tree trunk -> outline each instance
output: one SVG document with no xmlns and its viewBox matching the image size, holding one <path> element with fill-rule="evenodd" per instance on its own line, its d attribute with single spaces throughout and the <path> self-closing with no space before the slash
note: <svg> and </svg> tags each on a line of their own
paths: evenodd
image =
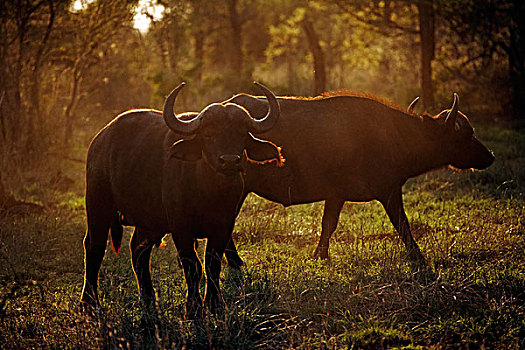
<svg viewBox="0 0 525 350">
<path fill-rule="evenodd" d="M 0 131 L 1 139 L 0 146 L 2 146 L 5 141 L 6 137 L 5 122 L 4 116 L 5 116 L 4 112 L 2 110 L 2 105 L 6 94 L 5 90 L 1 90 L 3 91 L 0 91 Z M 0 86 L 5 87 L 2 83 Z M 0 151 L 1 153 L 1 149 L 0 147 Z"/>
<path fill-rule="evenodd" d="M 433 0 L 423 0 L 418 3 L 419 20 L 421 49 L 421 84 L 423 105 L 426 109 L 434 105 L 434 91 L 432 79 L 432 61 L 434 58 L 435 44 L 434 15 Z"/>
<path fill-rule="evenodd" d="M 19 143 L 22 134 L 23 120 L 25 120 L 25 109 L 22 103 L 21 84 L 23 63 L 26 59 L 25 54 L 25 38 L 27 30 L 27 20 L 23 18 L 21 13 L 22 9 L 18 8 L 17 21 L 18 38 L 17 42 L 18 48 L 18 53 L 12 74 L 12 84 L 13 94 L 10 114 L 11 116 L 11 140 L 12 146 L 17 147 Z"/>
<path fill-rule="evenodd" d="M 65 123 L 64 132 L 64 142 L 67 146 L 70 142 L 73 131 L 73 119 L 72 112 L 75 105 L 77 101 L 78 92 L 80 83 L 82 78 L 82 74 L 76 65 L 73 70 L 73 85 L 71 91 L 69 102 L 66 107 L 64 113 L 64 119 Z"/>
<path fill-rule="evenodd" d="M 194 58 L 197 65 L 196 79 L 199 86 L 202 79 L 203 68 L 204 66 L 204 43 L 206 35 L 205 30 L 207 26 L 205 19 L 206 12 L 204 7 L 205 3 L 204 5 L 201 1 L 195 1 L 193 4 L 193 8 L 194 14 L 192 20 L 195 22 L 200 22 L 201 24 L 197 26 L 193 31 L 194 45 Z"/>
<path fill-rule="evenodd" d="M 511 103 L 513 118 L 517 120 L 525 119 L 525 68 L 523 64 L 523 60 L 520 61 L 518 55 L 518 48 L 510 48 L 509 59 L 509 77 L 511 89 L 511 94 L 512 98 Z"/>
<path fill-rule="evenodd" d="M 232 44 L 230 60 L 230 67 L 231 77 L 234 89 L 240 89 L 244 78 L 242 45 L 243 47 L 242 38 L 242 21 L 239 15 L 237 6 L 238 2 L 237 0 L 228 0 L 228 14 L 232 35 L 231 44 Z"/>
<path fill-rule="evenodd" d="M 515 24 L 513 30 L 510 30 L 510 44 L 506 51 L 508 56 L 509 68 L 509 78 L 512 91 L 512 101 L 511 101 L 513 117 L 517 120 L 525 120 L 525 3 L 520 0 L 518 1 L 514 1 L 513 11 L 513 17 Z"/>
<path fill-rule="evenodd" d="M 195 59 L 198 65 L 196 78 L 198 83 L 200 83 L 202 79 L 202 75 L 204 63 L 204 36 L 205 38 L 204 32 L 202 29 L 198 29 L 194 36 L 195 40 Z"/>
<path fill-rule="evenodd" d="M 313 56 L 314 72 L 314 95 L 318 95 L 326 90 L 326 79 L 325 62 L 324 53 L 320 45 L 318 36 L 316 32 L 312 22 L 307 18 L 305 18 L 302 23 L 302 26 L 304 30 L 309 44 L 310 50 Z"/>
<path fill-rule="evenodd" d="M 0 174 L 0 211 L 11 206 L 16 201 L 12 194 L 6 190 L 1 176 Z"/>
<path fill-rule="evenodd" d="M 41 74 L 42 58 L 44 54 L 48 40 L 53 29 L 55 14 L 52 0 L 48 0 L 49 16 L 47 27 L 43 38 L 34 57 L 30 88 L 30 108 L 28 112 L 28 126 L 26 144 L 26 150 L 40 149 L 40 145 L 36 144 L 42 139 L 35 137 L 35 123 L 38 127 L 42 125 L 42 120 L 40 104 L 40 96 Z"/>
</svg>

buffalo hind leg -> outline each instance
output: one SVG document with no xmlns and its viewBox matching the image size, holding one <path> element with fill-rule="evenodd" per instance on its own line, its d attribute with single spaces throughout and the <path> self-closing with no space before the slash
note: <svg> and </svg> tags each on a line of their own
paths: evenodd
<svg viewBox="0 0 525 350">
<path fill-rule="evenodd" d="M 100 306 L 98 298 L 98 275 L 105 254 L 110 228 L 115 220 L 118 219 L 118 213 L 113 201 L 111 194 L 111 187 L 106 183 L 91 175 L 88 168 L 86 175 L 86 194 L 85 201 L 87 221 L 87 228 L 83 243 L 84 247 L 84 280 L 81 299 L 83 308 L 95 308 Z"/>
<path fill-rule="evenodd" d="M 345 200 L 335 199 L 326 199 L 324 209 L 322 220 L 321 236 L 317 247 L 314 253 L 314 258 L 328 259 L 329 255 L 328 251 L 330 238 L 333 233 L 337 227 L 341 210 Z"/>
<path fill-rule="evenodd" d="M 109 226 L 106 228 L 97 228 L 99 229 L 88 228 L 83 242 L 85 255 L 84 262 L 84 282 L 82 292 L 81 301 L 85 307 L 91 308 L 95 308 L 99 306 L 98 293 L 98 275 L 104 257 L 109 228 Z"/>
<path fill-rule="evenodd" d="M 194 320 L 202 319 L 204 315 L 203 305 L 199 290 L 200 283 L 203 271 L 201 262 L 196 253 L 194 242 L 196 241 L 192 237 L 191 232 L 177 232 L 172 234 L 173 239 L 178 252 L 180 261 L 182 265 L 187 286 L 186 305 L 186 319 Z"/>
<path fill-rule="evenodd" d="M 227 260 L 228 266 L 236 269 L 240 269 L 244 264 L 243 260 L 241 259 L 239 255 L 232 236 L 230 231 L 230 238 L 228 241 L 224 254 Z M 244 193 L 244 194 L 238 205 L 236 215 L 237 216 L 248 193 Z M 233 232 L 233 226 L 232 229 Z"/>
<path fill-rule="evenodd" d="M 81 299 L 82 304 L 86 307 L 95 308 L 99 306 L 98 293 L 98 275 L 105 253 L 110 228 L 112 223 L 115 218 L 117 213 L 108 208 L 97 206 L 93 206 L 90 201 L 86 201 L 87 217 L 87 228 L 83 243 L 85 256 L 84 261 L 84 281 Z"/>
<path fill-rule="evenodd" d="M 411 261 L 419 265 L 425 265 L 425 260 L 418 245 L 413 238 L 410 228 L 409 222 L 403 207 L 402 194 L 401 187 L 392 190 L 386 198 L 380 200 L 397 232 L 405 245 L 408 257 Z"/>
<path fill-rule="evenodd" d="M 244 262 L 243 261 L 240 257 L 232 237 L 231 236 L 226 247 L 225 251 L 225 255 L 227 260 L 228 266 L 233 267 L 231 268 L 240 269 L 242 265 L 243 267 Z"/>
</svg>

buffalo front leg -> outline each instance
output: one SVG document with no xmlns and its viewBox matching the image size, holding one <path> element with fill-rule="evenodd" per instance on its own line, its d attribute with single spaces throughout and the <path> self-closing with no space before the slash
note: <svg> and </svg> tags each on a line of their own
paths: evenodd
<svg viewBox="0 0 525 350">
<path fill-rule="evenodd" d="M 410 228 L 409 222 L 403 207 L 401 186 L 391 191 L 387 198 L 381 199 L 380 200 L 386 211 L 391 221 L 403 242 L 407 250 L 407 254 L 410 260 L 418 264 L 425 265 L 425 260 L 418 245 L 413 238 Z"/>
<path fill-rule="evenodd" d="M 199 290 L 200 281 L 202 277 L 202 264 L 195 251 L 195 241 L 192 237 L 191 233 L 174 233 L 172 236 L 176 246 L 183 269 L 187 286 L 186 305 L 186 319 L 200 319 L 204 317 L 203 305 Z"/>
<path fill-rule="evenodd" d="M 154 310 L 155 300 L 155 294 L 151 278 L 150 267 L 150 258 L 152 249 L 154 242 L 154 233 L 140 228 L 135 228 L 130 244 L 131 257 L 133 270 L 137 280 L 140 298 L 142 305 L 147 311 Z"/>
<path fill-rule="evenodd" d="M 225 250 L 225 255 L 227 260 L 228 266 L 238 269 L 244 264 L 243 260 L 240 257 L 232 237 L 231 236 L 229 240 Z"/>
<path fill-rule="evenodd" d="M 221 314 L 224 310 L 225 306 L 220 287 L 220 282 L 221 262 L 223 254 L 229 238 L 222 235 L 211 235 L 207 242 L 205 258 L 205 265 L 207 281 L 206 285 L 205 304 L 211 313 L 216 314 Z"/>
<path fill-rule="evenodd" d="M 324 212 L 323 211 L 322 223 L 321 236 L 317 247 L 314 253 L 314 258 L 328 259 L 329 255 L 328 251 L 330 238 L 337 226 L 339 219 L 340 214 L 344 201 L 337 199 L 333 200 L 331 199 L 325 201 Z"/>
</svg>

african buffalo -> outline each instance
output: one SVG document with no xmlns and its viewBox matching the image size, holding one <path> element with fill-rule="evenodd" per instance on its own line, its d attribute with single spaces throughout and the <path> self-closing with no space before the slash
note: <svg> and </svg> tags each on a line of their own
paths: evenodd
<svg viewBox="0 0 525 350">
<path fill-rule="evenodd" d="M 165 234 L 171 233 L 182 264 L 187 285 L 186 318 L 197 318 L 203 315 L 203 306 L 198 287 L 202 276 L 202 266 L 194 248 L 196 239 L 207 238 L 205 265 L 207 279 L 205 303 L 212 313 L 220 311 L 224 306 L 219 284 L 222 256 L 231 234 L 244 194 L 244 166 L 252 160 L 258 163 L 273 160 L 282 165 L 280 151 L 274 144 L 254 138 L 251 133 L 258 134 L 269 130 L 279 118 L 280 107 L 273 93 L 258 83 L 270 103 L 266 116 L 259 120 L 252 119 L 245 109 L 233 103 L 211 104 L 199 112 L 176 116 L 173 112 L 174 101 L 184 82 L 171 92 L 165 102 L 163 112 L 152 110 L 132 110 L 118 116 L 99 132 L 90 145 L 87 156 L 86 185 L 87 230 L 84 241 L 85 257 L 85 274 L 81 301 L 87 306 L 98 307 L 97 286 L 98 273 L 104 256 L 110 228 L 113 248 L 118 253 L 122 237 L 121 220 L 135 228 L 130 244 L 132 264 L 138 284 L 141 301 L 146 308 L 151 307 L 155 301 L 149 266 L 152 247 L 159 244 Z"/>
<path fill-rule="evenodd" d="M 328 259 L 329 238 L 337 226 L 341 209 L 345 201 L 363 202 L 377 200 L 383 205 L 390 219 L 405 245 L 410 260 L 424 265 L 424 258 L 410 231 L 409 223 L 403 208 L 402 195 L 402 186 L 408 179 L 437 168 L 449 165 L 461 169 L 485 169 L 493 163 L 494 156 L 474 135 L 474 131 L 465 115 L 458 111 L 458 97 L 455 93 L 451 110 L 445 110 L 435 116 L 411 114 L 417 99 L 411 104 L 407 113 L 395 106 L 383 103 L 372 97 L 359 95 L 349 92 L 333 92 L 314 98 L 278 97 L 282 115 L 273 129 L 264 134 L 264 138 L 283 147 L 287 165 L 281 168 L 265 166 L 258 167 L 248 166 L 246 180 L 246 193 L 253 192 L 265 198 L 286 206 L 325 200 L 321 236 L 314 256 Z M 231 98 L 226 102 L 241 105 L 255 118 L 261 118 L 267 105 L 265 98 L 241 94 Z M 229 264 L 235 266 L 242 264 L 232 240 L 226 252 Z"/>
</svg>

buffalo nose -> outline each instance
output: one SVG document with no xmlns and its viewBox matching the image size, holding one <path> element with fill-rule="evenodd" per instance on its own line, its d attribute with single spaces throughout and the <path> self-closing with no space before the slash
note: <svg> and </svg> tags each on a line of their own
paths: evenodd
<svg viewBox="0 0 525 350">
<path fill-rule="evenodd" d="M 474 166 L 475 169 L 479 169 L 479 170 L 488 168 L 491 164 L 492 165 L 495 159 L 495 156 L 493 152 L 489 151 L 486 155 L 486 156 L 482 158 L 477 166 Z"/>
<path fill-rule="evenodd" d="M 495 158 L 495 156 L 493 152 L 490 152 L 490 158 L 488 162 L 488 166 L 489 166 L 494 162 Z"/>
<path fill-rule="evenodd" d="M 222 171 L 223 170 L 239 170 L 241 166 L 241 157 L 238 155 L 225 154 L 227 155 L 223 155 L 219 156 L 219 165 Z"/>
</svg>

